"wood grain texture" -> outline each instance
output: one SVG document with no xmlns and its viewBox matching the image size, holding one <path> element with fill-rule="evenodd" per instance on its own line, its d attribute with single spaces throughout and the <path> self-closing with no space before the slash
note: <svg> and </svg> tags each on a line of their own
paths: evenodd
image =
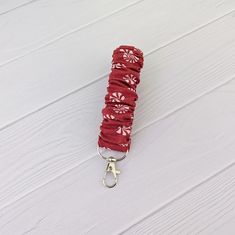
<svg viewBox="0 0 235 235">
<path fill-rule="evenodd" d="M 34 2 L 39 1 L 37 0 L 10 0 L 6 1 L 4 0 L 0 0 L 0 16 L 5 15 L 9 13 L 19 9 L 28 5 Z"/>
<path fill-rule="evenodd" d="M 106 0 L 98 0 L 93 5 L 91 0 L 85 1 L 61 0 L 34 0 L 24 5 L 13 12 L 0 17 L 2 25 L 1 29 L 0 48 L 1 53 L 0 58 L 0 66 L 19 58 L 41 48 L 51 44 L 71 34 L 75 33 L 84 29 L 129 7 L 142 2 L 141 0 L 130 0 L 126 1 L 122 0 L 118 1 Z"/>
<path fill-rule="evenodd" d="M 93 155 L 96 147 L 99 124 L 101 120 L 101 112 L 106 88 L 107 80 L 103 79 L 96 83 L 69 96 L 39 112 L 0 132 L 0 141 L 1 145 L 0 154 L 3 161 L 0 167 L 0 175 L 4 181 L 0 182 L 3 195 L 0 205 L 4 206 L 9 203 L 33 190 L 34 186 L 38 187 L 79 163 Z M 235 19 L 229 15 L 219 21 L 177 42 L 150 55 L 146 59 L 145 71 L 142 75 L 143 81 L 140 85 L 138 93 L 140 98 L 136 112 L 135 124 L 134 128 L 136 132 L 177 110 L 218 86 L 232 79 L 235 72 L 230 51 L 235 49 L 235 42 L 230 40 L 235 37 L 235 28 L 231 26 Z M 197 47 L 193 47 L 196 40 L 200 40 L 201 44 Z M 208 45 L 213 42 L 213 52 Z M 181 66 L 174 66 L 177 62 Z M 217 75 L 218 65 L 220 69 Z M 35 180 L 34 184 L 30 180 Z"/>
<path fill-rule="evenodd" d="M 202 234 L 206 235 L 211 234 L 223 234 L 230 235 L 234 234 L 235 224 L 234 226 L 235 218 L 235 164 L 232 164 L 213 177 L 208 179 L 183 196 L 163 208 L 152 214 L 140 223 L 126 230 L 123 234 L 179 234 Z"/>
<path fill-rule="evenodd" d="M 66 97 L 42 110 L 0 131 L 0 234 L 59 234 L 116 234 L 124 231 L 128 228 L 181 195 L 234 162 L 234 146 L 235 84 L 233 79 L 235 74 L 233 62 L 234 54 L 234 20 L 232 13 L 152 53 L 146 58 L 145 67 L 139 91 L 140 98 L 136 115 L 132 149 L 128 158 L 118 166 L 122 169 L 119 186 L 112 191 L 102 188 L 101 179 L 105 164 L 95 153 L 100 116 L 107 81 L 103 79 Z M 111 217 L 113 222 L 108 226 Z"/>
<path fill-rule="evenodd" d="M 0 39 L 2 47 L 0 55 L 2 63 L 0 70 L 1 83 L 0 92 L 0 104 L 1 108 L 0 115 L 0 126 L 3 127 L 73 91 L 81 88 L 107 75 L 109 68 L 112 50 L 119 44 L 134 44 L 143 49 L 146 55 L 159 48 L 163 47 L 176 40 L 206 25 L 227 14 L 233 10 L 234 1 L 223 1 L 219 0 L 205 1 L 196 0 L 193 3 L 187 0 L 174 1 L 170 0 L 162 1 L 146 0 L 113 14 L 117 9 L 110 10 L 108 5 L 106 9 L 111 11 L 110 16 L 95 24 L 89 25 L 90 15 L 79 24 L 76 9 L 67 4 L 69 17 L 62 18 L 58 15 L 59 22 L 53 18 L 50 18 L 56 4 L 43 6 L 34 9 L 43 9 L 40 11 L 32 10 L 35 4 L 40 6 L 43 1 L 28 5 L 27 11 L 23 8 L 16 12 L 23 21 L 27 21 L 21 16 L 29 14 L 29 20 L 27 24 L 16 21 L 17 17 L 6 15 L 6 21 L 2 15 L 3 29 Z M 39 17 L 44 13 L 44 9 L 49 10 L 45 15 L 50 19 Z M 18 30 L 30 32 L 25 35 L 17 33 Z M 102 9 L 102 4 L 94 5 L 95 9 Z M 89 4 L 82 0 L 81 4 Z M 93 17 L 92 22 L 99 19 Z M 59 9 L 63 6 L 58 3 Z M 154 14 L 145 14 L 152 11 Z M 135 20 L 129 20 L 132 16 Z"/>
<path fill-rule="evenodd" d="M 86 155 L 70 150 L 70 155 L 65 153 L 67 147 L 63 144 L 56 146 L 64 150 L 63 156 L 55 153 L 56 145 L 50 149 L 31 152 L 31 157 L 36 161 L 47 152 L 55 156 L 42 163 L 20 173 L 27 175 L 27 182 L 21 178 L 19 183 L 14 179 L 15 185 L 4 192 L 13 192 L 19 196 L 19 184 L 21 189 L 30 185 L 31 192 L 1 210 L 0 221 L 1 234 L 22 234 L 30 231 L 30 234 L 56 234 L 60 235 L 67 234 L 119 234 L 151 213 L 185 195 L 188 191 L 219 172 L 228 166 L 234 164 L 234 148 L 235 138 L 232 134 L 235 130 L 234 120 L 235 110 L 235 83 L 234 81 L 206 95 L 179 111 L 134 135 L 134 143 L 133 148 L 128 158 L 118 166 L 122 171 L 118 187 L 111 190 L 102 187 L 101 180 L 104 163 L 98 156 Z M 36 177 L 40 175 L 50 177 L 69 161 L 74 161 L 75 158 L 80 159 L 69 171 L 65 172 L 49 183 L 41 185 Z M 228 204 L 223 199 L 217 209 L 226 212 Z M 196 224 L 190 225 L 184 229 L 198 229 L 204 227 L 195 228 Z M 49 166 L 45 167 L 46 162 L 55 160 L 48 171 Z M 72 132 L 67 128 L 60 126 L 66 134 Z M 177 215 L 179 220 L 185 213 L 182 207 L 182 214 Z M 74 123 L 65 123 L 66 126 L 74 127 Z M 29 175 L 30 171 L 35 171 L 33 175 Z M 228 182 L 227 188 L 233 183 Z M 56 134 L 55 131 L 46 133 Z M 42 131 L 37 134 L 42 136 Z M 15 172 L 20 172 L 16 167 Z M 207 210 L 201 212 L 206 214 Z"/>
<path fill-rule="evenodd" d="M 0 0 L 0 108 L 0 235 L 25 235 L 132 234 L 154 234 L 167 235 L 176 234 L 231 235 L 235 229 L 234 223 L 235 213 L 234 180 L 235 126 L 235 18 L 234 10 L 235 4 L 234 0 L 157 0 L 99 1 L 47 0 L 28 1 L 11 0 L 2 4 Z M 138 91 L 139 97 L 135 118 L 131 152 L 128 158 L 118 164 L 121 172 L 119 185 L 112 190 L 105 189 L 101 182 L 105 167 L 105 162 L 97 156 L 96 147 L 102 108 L 106 91 L 107 75 L 110 70 L 111 54 L 113 49 L 120 44 L 134 44 L 145 51 L 145 64 Z"/>
</svg>

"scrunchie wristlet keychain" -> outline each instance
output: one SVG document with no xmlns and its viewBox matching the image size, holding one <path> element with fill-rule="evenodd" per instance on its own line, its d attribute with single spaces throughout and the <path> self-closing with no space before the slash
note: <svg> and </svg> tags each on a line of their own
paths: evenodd
<svg viewBox="0 0 235 235">
<path fill-rule="evenodd" d="M 97 149 L 100 156 L 108 162 L 105 174 L 103 180 L 103 184 L 107 187 L 111 188 L 115 186 L 117 182 L 117 175 L 121 173 L 116 168 L 116 162 L 122 160 L 126 157 L 131 145 L 131 133 L 135 107 L 138 96 L 136 92 L 136 88 L 140 81 L 140 71 L 143 66 L 143 53 L 138 49 L 132 46 L 121 46 L 113 51 L 112 69 L 109 78 L 109 84 L 107 89 L 107 93 L 105 97 L 105 106 L 102 111 L 103 116 L 103 120 L 100 127 L 100 132 Z M 119 158 L 112 156 L 105 157 L 101 150 L 101 149 L 105 149 L 123 152 L 123 156 Z M 114 180 L 114 184 L 108 184 L 106 179 L 107 173 L 113 173 Z"/>
</svg>

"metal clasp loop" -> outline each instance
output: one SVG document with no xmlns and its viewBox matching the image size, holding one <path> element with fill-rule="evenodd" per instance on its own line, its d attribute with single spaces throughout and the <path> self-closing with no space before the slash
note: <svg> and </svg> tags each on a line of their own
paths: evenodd
<svg viewBox="0 0 235 235">
<path fill-rule="evenodd" d="M 100 149 L 101 149 L 97 144 L 97 152 L 103 159 L 108 160 L 109 157 L 103 155 L 103 154 Z M 115 157 L 117 158 L 113 157 L 117 160 L 115 161 L 120 161 L 127 157 L 128 153 L 128 150 L 124 153 L 123 154 L 121 157 Z M 104 147 L 103 149 L 105 149 Z"/>
<path fill-rule="evenodd" d="M 103 179 L 103 182 L 104 186 L 108 187 L 109 188 L 113 188 L 117 183 L 118 179 L 117 175 L 120 174 L 120 171 L 116 169 L 116 165 L 117 159 L 113 157 L 108 157 L 110 158 L 107 158 L 108 163 L 106 169 Z M 114 180 L 113 184 L 108 184 L 107 181 L 107 177 L 108 173 L 112 173 Z"/>
</svg>

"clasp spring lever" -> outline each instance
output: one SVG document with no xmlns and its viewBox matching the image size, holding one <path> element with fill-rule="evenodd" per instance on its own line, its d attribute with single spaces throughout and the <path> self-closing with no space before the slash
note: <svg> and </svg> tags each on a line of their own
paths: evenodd
<svg viewBox="0 0 235 235">
<path fill-rule="evenodd" d="M 104 186 L 108 187 L 109 188 L 113 188 L 117 183 L 118 179 L 117 175 L 120 174 L 120 171 L 116 169 L 116 165 L 117 159 L 114 158 L 114 157 L 111 157 L 107 158 L 108 163 L 106 169 L 103 179 L 103 182 Z M 107 181 L 107 176 L 109 172 L 112 173 L 114 180 L 113 184 L 108 184 Z"/>
</svg>

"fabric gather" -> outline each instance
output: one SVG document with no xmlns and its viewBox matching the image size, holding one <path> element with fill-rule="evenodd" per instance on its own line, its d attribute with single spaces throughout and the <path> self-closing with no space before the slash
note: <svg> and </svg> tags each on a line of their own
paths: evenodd
<svg viewBox="0 0 235 235">
<path fill-rule="evenodd" d="M 140 72 L 143 65 L 143 55 L 142 51 L 132 46 L 121 46 L 113 51 L 112 69 L 108 79 L 109 84 L 107 88 L 107 93 L 105 97 L 105 106 L 102 111 L 103 116 L 103 120 L 100 127 L 100 133 L 98 141 L 98 146 L 104 148 L 124 152 L 128 151 L 130 149 L 131 141 L 131 134 L 133 121 L 134 117 L 134 113 L 138 96 L 136 92 L 136 88 L 140 81 Z"/>
</svg>

